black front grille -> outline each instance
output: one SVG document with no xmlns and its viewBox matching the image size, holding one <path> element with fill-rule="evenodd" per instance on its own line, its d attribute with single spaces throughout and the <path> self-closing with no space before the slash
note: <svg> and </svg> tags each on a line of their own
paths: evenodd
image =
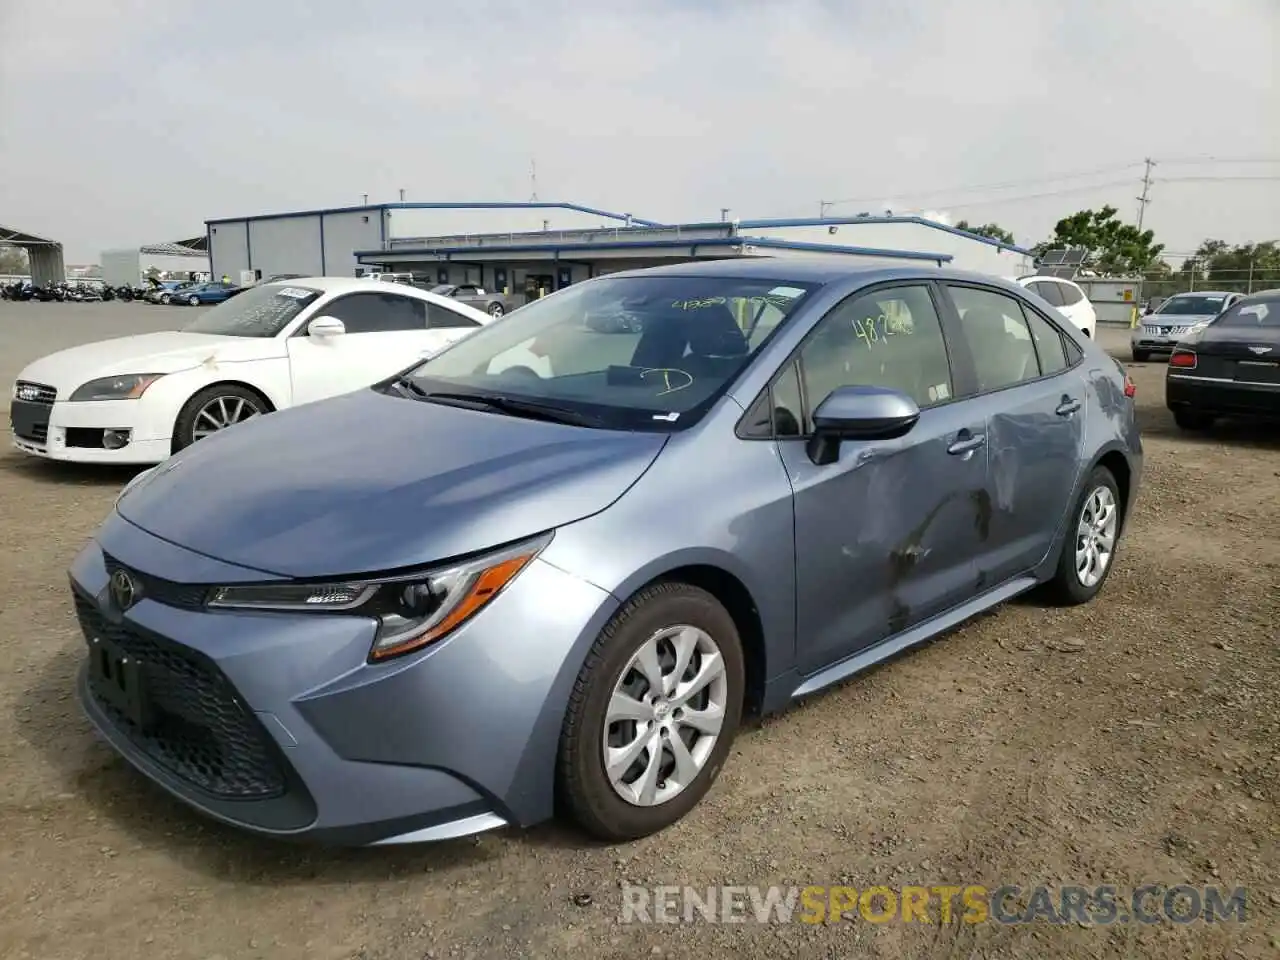
<svg viewBox="0 0 1280 960">
<path fill-rule="evenodd" d="M 104 559 L 108 576 L 119 570 L 125 571 L 137 586 L 137 595 L 165 605 L 188 610 L 200 609 L 204 603 L 208 588 L 204 586 L 182 584 L 144 573 L 121 563 L 113 557 L 104 554 Z"/>
<path fill-rule="evenodd" d="M 93 602 L 75 594 L 77 616 L 87 640 L 97 637 L 114 644 L 138 663 L 152 720 L 143 730 L 121 712 L 95 695 L 95 703 L 130 740 L 154 762 L 209 794 L 226 799 L 266 799 L 280 796 L 286 792 L 286 773 L 277 749 L 224 674 L 204 655 L 151 632 L 109 620 Z"/>
<path fill-rule="evenodd" d="M 48 423 L 39 423 L 37 424 L 32 424 L 25 430 L 16 434 L 22 439 L 42 444 L 47 443 L 48 433 Z"/>
<path fill-rule="evenodd" d="M 57 392 L 54 387 L 47 385 L 28 381 L 18 380 L 15 386 L 15 398 L 23 401 L 46 404 L 52 404 L 56 401 Z"/>
</svg>

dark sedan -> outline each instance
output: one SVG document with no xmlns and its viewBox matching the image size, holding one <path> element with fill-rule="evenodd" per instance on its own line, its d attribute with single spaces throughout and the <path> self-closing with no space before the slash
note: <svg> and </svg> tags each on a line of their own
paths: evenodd
<svg viewBox="0 0 1280 960">
<path fill-rule="evenodd" d="M 1179 342 L 1171 357 L 1166 378 L 1166 402 L 1180 428 L 1191 430 L 1208 429 L 1219 417 L 1232 416 L 1280 419 L 1280 288 L 1248 295 L 1189 337 Z"/>
</svg>

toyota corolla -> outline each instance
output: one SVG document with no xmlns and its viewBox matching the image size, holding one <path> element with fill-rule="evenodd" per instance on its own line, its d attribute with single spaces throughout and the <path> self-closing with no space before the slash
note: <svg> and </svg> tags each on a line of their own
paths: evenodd
<svg viewBox="0 0 1280 960">
<path fill-rule="evenodd" d="M 357 845 L 428 840 L 541 821 L 559 810 L 596 836 L 614 841 L 649 835 L 696 806 L 724 766 L 744 712 L 771 713 L 1037 586 L 1060 604 L 1090 601 L 1111 572 L 1143 463 L 1129 380 L 1118 363 L 1015 283 L 935 268 L 842 266 L 754 258 L 618 274 L 585 282 L 533 303 L 383 383 L 221 431 L 135 479 L 70 570 L 75 608 L 89 649 L 78 687 L 87 716 L 136 768 L 206 814 L 261 834 Z M 630 320 L 616 330 L 585 322 L 614 313 Z"/>
</svg>

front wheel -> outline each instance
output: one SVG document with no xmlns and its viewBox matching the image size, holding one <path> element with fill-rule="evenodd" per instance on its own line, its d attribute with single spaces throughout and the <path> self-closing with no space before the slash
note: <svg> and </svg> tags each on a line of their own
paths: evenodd
<svg viewBox="0 0 1280 960">
<path fill-rule="evenodd" d="M 231 384 L 211 386 L 194 395 L 183 407 L 175 423 L 172 450 L 176 452 L 210 435 L 268 412 L 268 408 L 262 398 L 249 389 Z"/>
<path fill-rule="evenodd" d="M 1098 593 L 1111 571 L 1119 539 L 1123 506 L 1114 476 L 1106 467 L 1097 465 L 1089 475 L 1073 511 L 1055 575 L 1047 585 L 1049 595 L 1061 605 L 1078 605 L 1088 602 Z"/>
<path fill-rule="evenodd" d="M 189 297 L 187 301 L 190 306 L 195 307 L 200 305 L 200 301 L 198 297 L 193 295 L 194 296 Z"/>
<path fill-rule="evenodd" d="M 589 652 L 572 692 L 560 739 L 557 785 L 564 806 L 582 828 L 599 839 L 616 842 L 642 838 L 672 825 L 696 806 L 714 782 L 729 752 L 740 721 L 745 673 L 741 642 L 733 619 L 714 597 L 695 586 L 674 582 L 651 585 L 632 598 L 609 622 Z"/>
</svg>

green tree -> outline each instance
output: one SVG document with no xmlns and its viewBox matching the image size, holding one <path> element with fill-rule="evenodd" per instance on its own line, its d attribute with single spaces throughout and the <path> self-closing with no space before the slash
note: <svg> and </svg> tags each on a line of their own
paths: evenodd
<svg viewBox="0 0 1280 960">
<path fill-rule="evenodd" d="M 1146 274 L 1154 269 L 1165 246 L 1155 243 L 1152 230 L 1142 231 L 1117 219 L 1118 208 L 1105 206 L 1100 210 L 1083 210 L 1061 220 L 1056 224 L 1053 237 L 1032 249 L 1038 256 L 1050 249 L 1066 247 L 1080 247 L 1088 250 L 1084 265 L 1102 274 Z"/>
<path fill-rule="evenodd" d="M 22 248 L 9 246 L 0 246 L 0 275 L 26 275 L 29 271 L 29 264 L 27 254 Z"/>
<path fill-rule="evenodd" d="M 1252 244 L 1231 245 L 1221 240 L 1206 239 L 1197 249 L 1193 257 L 1184 262 L 1180 271 L 1194 281 L 1197 288 L 1244 292 L 1280 286 L 1280 245 L 1275 241 Z"/>
<path fill-rule="evenodd" d="M 1013 234 L 996 223 L 989 223 L 982 225 L 971 225 L 965 220 L 961 220 L 955 225 L 957 229 L 1012 245 L 1016 242 Z"/>
</svg>

